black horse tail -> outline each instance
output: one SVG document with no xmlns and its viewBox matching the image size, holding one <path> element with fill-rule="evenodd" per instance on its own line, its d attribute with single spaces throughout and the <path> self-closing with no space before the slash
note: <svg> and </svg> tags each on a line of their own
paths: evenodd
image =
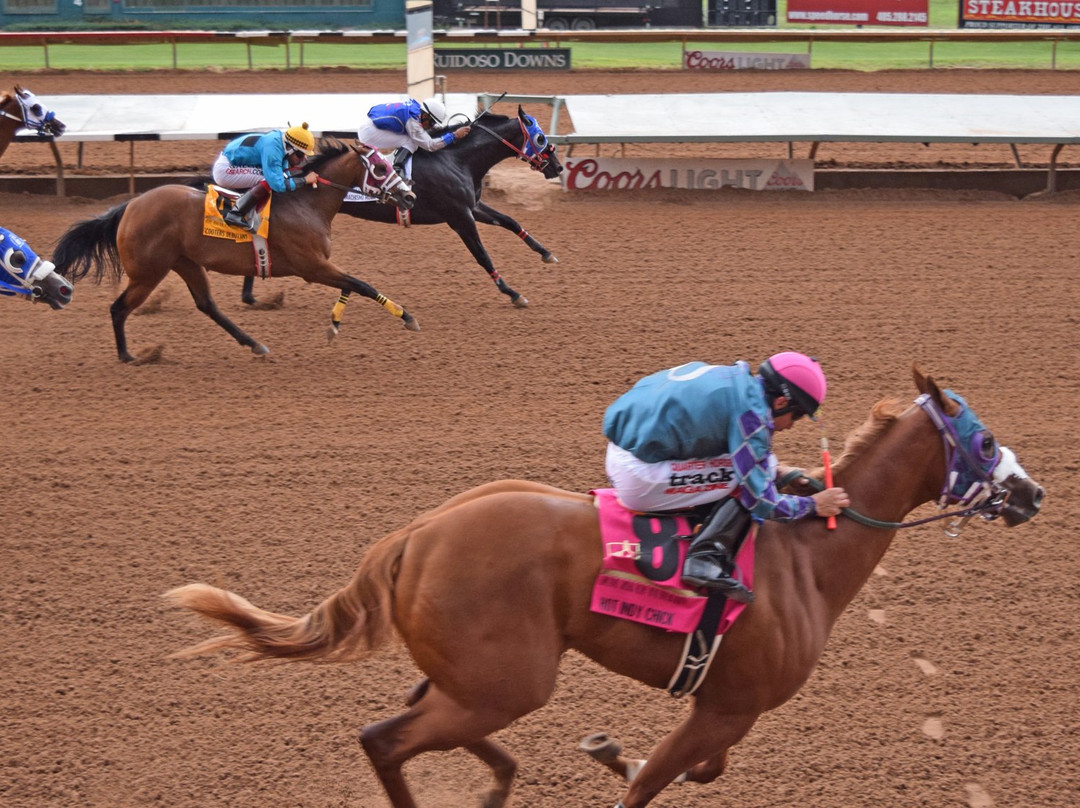
<svg viewBox="0 0 1080 808">
<path fill-rule="evenodd" d="M 58 273 L 72 281 L 77 281 L 85 277 L 93 269 L 95 282 L 100 283 L 107 268 L 111 269 L 114 280 L 119 282 L 123 272 L 117 245 L 117 230 L 128 205 L 126 201 L 97 217 L 77 223 L 68 229 L 59 240 L 53 252 L 52 260 Z"/>
</svg>

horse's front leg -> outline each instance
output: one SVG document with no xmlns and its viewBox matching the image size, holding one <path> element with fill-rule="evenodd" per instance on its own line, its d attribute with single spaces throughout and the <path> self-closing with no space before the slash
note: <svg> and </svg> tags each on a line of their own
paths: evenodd
<svg viewBox="0 0 1080 808">
<path fill-rule="evenodd" d="M 404 327 L 411 331 L 420 331 L 417 320 L 402 307 L 379 292 L 369 284 L 345 273 L 327 260 L 295 273 L 307 281 L 325 285 L 340 289 L 343 293 L 334 309 L 331 339 L 340 325 L 340 321 L 349 293 L 356 293 L 373 300 L 393 315 L 402 319 Z"/>
<path fill-rule="evenodd" d="M 482 201 L 478 201 L 474 211 L 474 218 L 480 223 L 496 225 L 508 230 L 522 239 L 529 248 L 540 255 L 544 263 L 558 263 L 558 258 L 532 236 L 511 217 L 492 208 Z"/>
<path fill-rule="evenodd" d="M 460 237 L 476 261 L 489 275 L 500 292 L 509 296 L 514 307 L 523 308 L 529 306 L 526 298 L 511 288 L 503 279 L 494 266 L 480 239 L 476 226 L 476 222 L 471 211 L 466 211 L 463 215 L 448 218 L 447 223 Z"/>
<path fill-rule="evenodd" d="M 341 292 L 340 296 L 332 308 L 331 317 L 331 324 L 327 333 L 328 341 L 333 341 L 339 332 L 345 309 L 351 295 L 350 291 L 346 290 Z"/>
<path fill-rule="evenodd" d="M 720 775 L 725 765 L 727 750 L 744 737 L 756 721 L 758 714 L 746 715 L 726 715 L 704 710 L 696 704 L 687 719 L 663 739 L 633 778 L 621 803 L 622 808 L 643 808 L 669 784 L 678 780 L 692 780 L 706 782 Z"/>
</svg>

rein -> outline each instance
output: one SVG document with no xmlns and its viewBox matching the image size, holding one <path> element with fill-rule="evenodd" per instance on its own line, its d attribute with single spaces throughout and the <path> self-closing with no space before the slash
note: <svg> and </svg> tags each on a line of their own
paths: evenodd
<svg viewBox="0 0 1080 808">
<path fill-rule="evenodd" d="M 324 185 L 348 192 L 351 191 L 358 190 L 363 191 L 353 186 L 349 186 L 334 182 L 319 176 L 317 179 L 317 184 Z"/>
<path fill-rule="evenodd" d="M 913 527 L 932 522 L 950 518 L 964 519 L 986 511 L 1001 504 L 1001 501 L 991 500 L 978 505 L 955 511 L 944 512 L 933 516 L 905 522 L 896 522 L 880 520 L 864 515 L 850 508 L 844 508 L 840 513 L 850 519 L 865 526 L 881 529 L 890 530 Z M 813 478 L 806 476 L 804 469 L 793 469 L 776 481 L 777 489 L 789 484 L 796 478 L 803 477 L 807 480 L 809 486 L 817 491 L 825 490 L 824 484 Z"/>
<path fill-rule="evenodd" d="M 980 515 L 987 519 L 995 519 L 1005 502 L 1006 492 L 981 468 L 953 435 L 953 431 L 943 415 L 939 412 L 928 394 L 921 394 L 914 402 L 927 413 L 942 438 L 946 465 L 946 477 L 938 507 L 944 509 L 950 492 L 949 479 L 955 456 L 959 455 L 982 479 L 962 498 L 956 498 L 959 502 L 966 503 L 976 499 L 974 503 L 958 510 L 942 512 L 933 516 L 905 522 L 896 522 L 880 520 L 864 515 L 850 508 L 843 508 L 841 514 L 862 525 L 879 529 L 892 530 L 913 527 L 945 519 L 954 519 L 953 523 L 944 531 L 951 537 L 957 536 L 964 523 L 973 516 Z M 825 489 L 824 483 L 806 476 L 804 469 L 792 469 L 777 480 L 776 487 L 781 489 L 797 478 L 804 477 L 817 492 Z M 975 499 L 980 490 L 984 496 Z"/>
</svg>

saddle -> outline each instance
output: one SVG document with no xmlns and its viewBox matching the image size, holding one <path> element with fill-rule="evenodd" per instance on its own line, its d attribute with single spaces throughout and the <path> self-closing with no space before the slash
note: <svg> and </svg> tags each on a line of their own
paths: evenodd
<svg viewBox="0 0 1080 808">
<path fill-rule="evenodd" d="M 694 530 L 716 505 L 710 505 L 687 511 L 646 514 L 630 511 L 621 505 L 612 489 L 592 490 L 598 512 L 602 545 L 601 568 L 593 588 L 590 611 L 686 635 L 682 659 L 675 669 L 668 689 L 675 697 L 690 694 L 700 685 L 723 636 L 747 605 L 716 594 L 702 595 L 683 586 L 681 579 L 684 561 Z M 725 541 L 732 541 L 732 555 L 749 587 L 753 585 L 756 526 L 752 521 L 739 519 L 725 531 Z"/>
<path fill-rule="evenodd" d="M 254 252 L 253 259 L 256 276 L 267 280 L 271 274 L 271 263 L 268 242 L 271 203 L 273 198 L 268 199 L 261 214 L 254 214 L 261 217 L 257 230 L 253 233 L 226 223 L 223 218 L 223 213 L 234 205 L 241 194 L 235 191 L 208 183 L 204 204 L 204 216 L 202 234 L 208 237 L 226 239 L 238 243 L 252 243 Z"/>
<path fill-rule="evenodd" d="M 213 184 L 208 184 L 204 204 L 203 236 L 227 239 L 236 242 L 248 242 L 253 240 L 253 233 L 228 225 L 222 218 L 225 211 L 232 207 L 242 194 Z M 264 239 L 268 238 L 272 202 L 272 198 L 266 202 L 261 214 L 261 220 L 255 235 Z"/>
</svg>

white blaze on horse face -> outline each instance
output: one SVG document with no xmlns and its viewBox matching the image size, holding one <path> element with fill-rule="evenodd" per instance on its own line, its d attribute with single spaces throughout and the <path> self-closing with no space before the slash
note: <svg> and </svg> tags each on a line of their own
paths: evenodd
<svg viewBox="0 0 1080 808">
<path fill-rule="evenodd" d="M 1011 476 L 1021 479 L 1027 479 L 1028 475 L 1018 462 L 1013 451 L 1006 446 L 1000 446 L 1001 455 L 1001 459 L 994 470 L 993 475 L 993 479 L 995 483 L 1002 484 L 1005 480 Z"/>
</svg>

